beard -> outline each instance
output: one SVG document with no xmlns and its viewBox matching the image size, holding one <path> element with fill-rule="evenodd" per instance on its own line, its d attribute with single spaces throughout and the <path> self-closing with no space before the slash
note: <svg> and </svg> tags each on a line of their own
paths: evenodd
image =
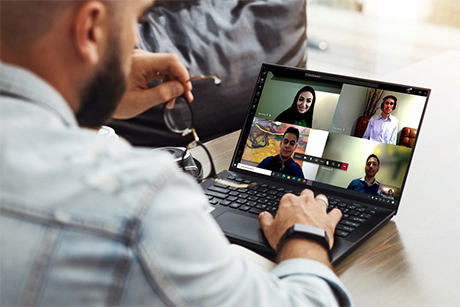
<svg viewBox="0 0 460 307">
<path fill-rule="evenodd" d="M 115 111 L 127 87 L 126 77 L 122 69 L 119 48 L 116 40 L 112 40 L 109 46 L 105 62 L 102 69 L 96 73 L 96 74 L 82 91 L 81 96 L 81 106 L 79 110 L 76 114 L 77 121 L 81 127 L 94 128 L 98 128 L 107 122 Z"/>
</svg>

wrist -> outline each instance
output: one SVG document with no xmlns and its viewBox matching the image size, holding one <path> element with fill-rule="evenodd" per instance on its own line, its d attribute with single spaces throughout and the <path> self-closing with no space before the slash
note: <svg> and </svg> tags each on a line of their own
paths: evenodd
<svg viewBox="0 0 460 307">
<path fill-rule="evenodd" d="M 284 243 L 282 247 L 277 256 L 277 262 L 279 263 L 290 259 L 303 258 L 312 260 L 317 261 L 331 268 L 332 268 L 330 261 L 328 252 L 322 245 L 318 243 L 305 238 L 291 238 Z"/>
<path fill-rule="evenodd" d="M 330 248 L 329 239 L 325 230 L 312 226 L 300 224 L 294 224 L 292 227 L 288 228 L 279 241 L 276 248 L 278 254 L 280 253 L 284 245 L 288 242 L 294 239 L 299 239 L 314 242 L 318 247 L 322 247 L 324 251 L 326 251 L 329 256 Z"/>
</svg>

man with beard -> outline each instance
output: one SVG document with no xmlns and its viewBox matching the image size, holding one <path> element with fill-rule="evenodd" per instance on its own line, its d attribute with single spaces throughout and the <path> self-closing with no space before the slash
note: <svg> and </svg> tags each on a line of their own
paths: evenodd
<svg viewBox="0 0 460 307">
<path fill-rule="evenodd" d="M 365 171 L 365 176 L 354 180 L 349 184 L 347 188 L 353 190 L 370 194 L 376 195 L 380 194 L 380 184 L 375 178 L 375 177 L 379 170 L 380 163 L 379 159 L 375 154 L 371 154 L 366 160 Z"/>
<path fill-rule="evenodd" d="M 299 178 L 304 178 L 303 172 L 299 164 L 295 162 L 292 158 L 292 156 L 298 145 L 299 133 L 298 129 L 293 127 L 289 127 L 284 133 L 283 138 L 280 142 L 280 152 L 278 155 L 267 157 L 263 161 L 259 163 L 257 167 L 262 168 L 289 175 Z"/>
<path fill-rule="evenodd" d="M 372 116 L 369 122 L 365 132 L 363 138 L 385 143 L 395 145 L 398 131 L 398 119 L 390 114 L 396 109 L 397 101 L 397 97 L 391 95 L 385 96 L 382 101 L 381 106 L 382 113 Z"/>
<path fill-rule="evenodd" d="M 262 229 L 272 247 L 279 245 L 279 265 L 268 275 L 234 251 L 206 209 L 207 199 L 193 179 L 180 171 L 171 157 L 165 153 L 151 154 L 148 150 L 136 149 L 124 141 L 100 137 L 94 129 L 106 122 L 111 115 L 128 118 L 166 101 L 185 93 L 189 101 L 193 100 L 188 73 L 175 55 L 135 52 L 137 20 L 151 4 L 151 0 L 107 1 L 1 1 L 0 138 L 0 284 L 0 305 L 58 305 L 62 306 L 117 305 L 190 305 L 275 306 L 320 304 L 329 305 L 351 305 L 351 300 L 341 282 L 330 269 L 327 248 L 308 237 L 290 237 L 279 242 L 283 233 L 295 223 L 321 228 L 332 247 L 334 229 L 341 216 L 339 209 L 326 213 L 327 198 L 305 190 L 300 196 L 288 195 L 283 198 L 276 219 L 266 212 L 259 216 Z M 161 86 L 149 90 L 147 84 L 155 79 L 164 81 Z"/>
</svg>

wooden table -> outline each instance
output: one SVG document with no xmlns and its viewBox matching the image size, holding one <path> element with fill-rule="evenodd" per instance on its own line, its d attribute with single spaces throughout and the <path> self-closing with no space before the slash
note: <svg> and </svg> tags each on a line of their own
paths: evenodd
<svg viewBox="0 0 460 307">
<path fill-rule="evenodd" d="M 460 136 L 460 51 L 450 51 L 408 67 L 385 77 L 384 80 L 431 88 L 432 92 L 425 118 L 419 137 L 415 155 L 398 214 L 385 226 L 337 265 L 333 268 L 351 292 L 357 306 L 460 306 L 460 181 L 458 177 L 460 172 Z M 239 136 L 239 131 L 206 143 L 213 156 L 218 172 L 228 168 Z"/>
</svg>

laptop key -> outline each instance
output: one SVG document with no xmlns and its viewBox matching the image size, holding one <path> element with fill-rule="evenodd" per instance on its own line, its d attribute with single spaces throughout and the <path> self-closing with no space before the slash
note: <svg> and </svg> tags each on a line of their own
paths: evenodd
<svg viewBox="0 0 460 307">
<path fill-rule="evenodd" d="M 238 208 L 242 205 L 238 203 L 233 203 L 229 205 L 229 207 L 237 209 Z"/>
<path fill-rule="evenodd" d="M 360 224 L 352 221 L 346 220 L 341 220 L 340 223 L 341 224 L 353 227 L 357 227 L 361 225 Z"/>
<path fill-rule="evenodd" d="M 355 229 L 354 227 L 346 226 L 339 223 L 336 227 L 336 229 L 345 231 L 350 232 L 354 231 Z"/>
<path fill-rule="evenodd" d="M 250 207 L 245 205 L 241 205 L 239 208 L 239 210 L 246 211 L 250 210 L 252 208 Z"/>
<path fill-rule="evenodd" d="M 336 230 L 335 233 L 336 235 L 341 237 L 345 237 L 349 235 L 349 232 L 344 231 L 340 230 Z"/>
<path fill-rule="evenodd" d="M 225 199 L 227 196 L 227 194 L 220 193 L 212 191 L 208 191 L 210 190 L 206 191 L 206 195 L 211 196 L 218 198 Z"/>
<path fill-rule="evenodd" d="M 265 209 L 251 208 L 249 211 L 250 213 L 257 214 L 257 215 L 264 211 L 266 211 Z"/>
<path fill-rule="evenodd" d="M 220 199 L 219 204 L 223 206 L 227 206 L 231 204 L 231 202 L 227 200 L 221 200 Z"/>
<path fill-rule="evenodd" d="M 366 221 L 366 219 L 361 218 L 354 216 L 352 216 L 348 218 L 348 220 L 355 221 L 362 223 Z"/>
<path fill-rule="evenodd" d="M 226 194 L 230 192 L 226 189 L 215 186 L 212 186 L 207 189 L 213 191 L 220 193 Z"/>
</svg>

